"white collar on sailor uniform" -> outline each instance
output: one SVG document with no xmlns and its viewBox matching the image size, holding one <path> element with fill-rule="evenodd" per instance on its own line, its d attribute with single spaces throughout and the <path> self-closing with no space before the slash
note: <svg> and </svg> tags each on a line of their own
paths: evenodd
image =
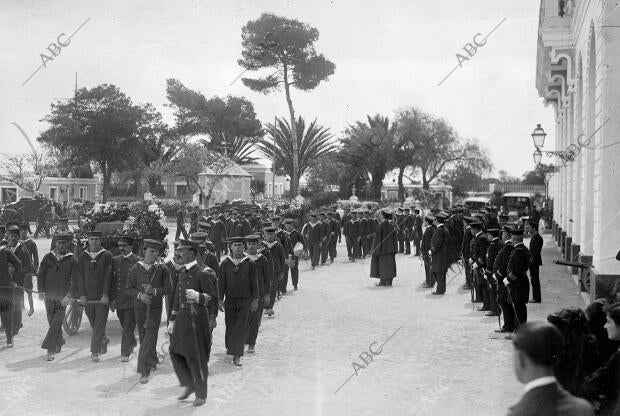
<svg viewBox="0 0 620 416">
<path fill-rule="evenodd" d="M 536 388 L 544 386 L 558 382 L 554 376 L 544 376 L 546 377 L 541 377 L 533 380 L 527 383 L 524 387 L 524 393 L 526 393 Z"/>
<path fill-rule="evenodd" d="M 194 260 L 184 265 L 185 269 L 188 271 L 193 267 L 198 264 L 196 260 Z"/>
</svg>

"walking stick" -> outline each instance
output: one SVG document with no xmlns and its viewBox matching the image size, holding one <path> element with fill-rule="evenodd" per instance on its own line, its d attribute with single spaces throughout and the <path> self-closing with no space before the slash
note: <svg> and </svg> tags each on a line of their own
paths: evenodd
<svg viewBox="0 0 620 416">
<path fill-rule="evenodd" d="M 520 323 L 516 310 L 512 297 L 510 288 L 507 284 L 506 286 L 508 298 L 511 304 L 517 325 L 516 327 L 520 327 Z"/>
<path fill-rule="evenodd" d="M 203 373 L 202 362 L 197 336 L 197 332 L 195 318 L 195 314 L 197 314 L 196 308 L 194 304 L 190 304 L 190 313 L 192 328 L 193 336 L 193 340 L 197 355 L 197 359 L 199 367 L 199 372 L 201 380 L 200 381 L 204 383 L 205 382 L 205 378 Z"/>
</svg>

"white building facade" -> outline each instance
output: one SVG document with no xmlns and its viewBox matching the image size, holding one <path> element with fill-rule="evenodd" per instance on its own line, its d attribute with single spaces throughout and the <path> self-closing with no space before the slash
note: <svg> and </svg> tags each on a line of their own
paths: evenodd
<svg viewBox="0 0 620 416">
<path fill-rule="evenodd" d="M 553 235 L 567 260 L 591 263 L 590 297 L 594 298 L 608 294 L 620 279 L 620 262 L 614 259 L 620 247 L 620 8 L 617 2 L 598 0 L 541 0 L 538 36 L 536 86 L 545 103 L 552 106 L 555 112 L 555 143 L 549 143 L 543 150 L 562 151 L 573 160 L 556 159 L 554 163 L 560 168 L 549 180 L 549 193 L 554 205 Z"/>
</svg>

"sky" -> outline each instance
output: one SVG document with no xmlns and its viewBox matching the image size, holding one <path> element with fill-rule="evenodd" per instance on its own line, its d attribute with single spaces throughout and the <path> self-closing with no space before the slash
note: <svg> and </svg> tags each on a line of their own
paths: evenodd
<svg viewBox="0 0 620 416">
<path fill-rule="evenodd" d="M 393 117 L 398 110 L 413 106 L 446 119 L 464 139 L 476 138 L 489 153 L 495 168 L 516 177 L 533 168 L 531 132 L 539 122 L 548 133 L 547 143 L 554 143 L 553 107 L 545 107 L 535 88 L 539 1 L 516 2 L 512 0 L 385 0 L 380 2 L 367 0 L 259 1 L 120 0 L 94 1 L 2 0 L 0 7 L 0 153 L 22 153 L 30 147 L 13 123 L 17 123 L 36 144 L 36 137 L 48 127 L 42 120 L 50 111 L 50 103 L 72 97 L 77 73 L 78 87 L 92 88 L 102 83 L 115 84 L 136 103 L 152 103 L 170 124 L 174 122 L 165 94 L 166 79 L 173 78 L 208 97 L 232 95 L 244 96 L 252 102 L 263 125 L 288 114 L 284 93 L 260 94 L 233 80 L 242 72 L 236 61 L 241 57 L 241 27 L 266 12 L 302 21 L 320 30 L 315 49 L 337 65 L 333 75 L 311 92 L 292 91 L 296 114 L 330 128 L 336 140 L 348 125 L 375 113 Z M 51 55 L 47 46 L 60 40 L 65 46 L 49 48 L 58 54 L 26 81 L 42 63 L 41 54 Z M 469 56 L 462 47 L 483 39 L 495 27 L 483 46 Z M 458 53 L 468 58 L 459 67 Z M 444 77 L 457 66 L 456 70 L 438 86 Z M 68 42 L 66 38 L 78 29 Z"/>
</svg>

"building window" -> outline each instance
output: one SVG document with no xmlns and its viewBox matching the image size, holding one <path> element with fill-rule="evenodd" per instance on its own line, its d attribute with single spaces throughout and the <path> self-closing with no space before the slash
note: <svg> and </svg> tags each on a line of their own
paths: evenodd
<svg viewBox="0 0 620 416">
<path fill-rule="evenodd" d="M 268 196 L 272 196 L 273 194 L 273 188 L 272 184 L 268 184 Z"/>
<path fill-rule="evenodd" d="M 56 201 L 58 197 L 58 187 L 50 187 L 49 190 L 49 198 L 54 201 Z"/>
<path fill-rule="evenodd" d="M 0 202 L 4 204 L 18 201 L 17 200 L 17 188 L 9 187 L 3 187 L 2 189 L 1 187 Z"/>
<path fill-rule="evenodd" d="M 176 185 L 176 195 L 186 195 L 188 194 L 188 190 L 187 185 Z"/>
<path fill-rule="evenodd" d="M 83 201 L 87 199 L 87 187 L 82 186 L 82 187 L 79 188 L 79 199 Z"/>
</svg>

